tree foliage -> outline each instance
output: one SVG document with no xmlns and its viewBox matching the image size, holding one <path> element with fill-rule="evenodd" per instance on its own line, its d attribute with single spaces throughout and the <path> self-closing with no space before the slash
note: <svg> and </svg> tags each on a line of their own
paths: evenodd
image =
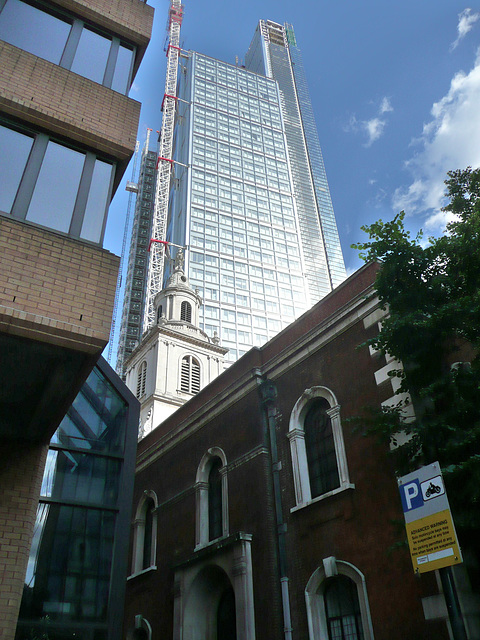
<svg viewBox="0 0 480 640">
<path fill-rule="evenodd" d="M 397 472 L 402 474 L 439 459 L 444 472 L 457 525 L 465 531 L 473 532 L 480 524 L 480 235 L 480 169 L 469 169 L 450 171 L 446 183 L 449 202 L 443 209 L 451 218 L 442 237 L 425 240 L 420 232 L 414 239 L 404 227 L 404 212 L 399 213 L 391 222 L 379 222 L 361 228 L 369 235 L 369 241 L 353 245 L 365 261 L 377 260 L 382 264 L 375 285 L 380 301 L 389 312 L 378 336 L 369 342 L 373 347 L 401 362 L 403 367 L 392 373 L 401 379 L 401 390 L 409 393 L 415 407 L 415 418 L 410 422 L 402 422 L 402 401 L 395 407 L 376 411 L 372 409 L 363 417 L 368 429 L 386 441 L 395 439 L 400 432 L 407 435 L 392 452 Z"/>
</svg>

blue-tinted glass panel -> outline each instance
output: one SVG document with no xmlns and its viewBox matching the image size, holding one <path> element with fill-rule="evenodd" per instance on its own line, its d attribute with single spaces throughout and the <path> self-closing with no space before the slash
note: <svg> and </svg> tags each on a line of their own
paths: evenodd
<svg viewBox="0 0 480 640">
<path fill-rule="evenodd" d="M 60 501 L 70 501 L 114 507 L 118 497 L 118 484 L 120 475 L 121 461 L 78 451 L 49 450 L 42 485 L 41 496 Z"/>
<path fill-rule="evenodd" d="M 97 159 L 95 163 L 81 231 L 80 236 L 85 239 L 95 242 L 100 242 L 110 188 L 111 177 L 113 169 L 112 165 Z"/>
<path fill-rule="evenodd" d="M 111 87 L 114 90 L 124 94 L 127 93 L 129 86 L 130 74 L 133 57 L 133 50 L 122 45 L 119 46 L 117 59 Z"/>
<path fill-rule="evenodd" d="M 64 447 L 79 448 L 101 452 L 118 454 L 123 453 L 127 413 L 127 407 L 125 402 L 98 370 L 94 368 L 51 440 L 51 445 L 60 445 Z"/>
<path fill-rule="evenodd" d="M 0 210 L 4 212 L 10 213 L 33 143 L 33 138 L 20 133 L 0 125 Z"/>
<path fill-rule="evenodd" d="M 67 22 L 19 0 L 8 0 L 0 16 L 0 39 L 14 45 L 40 57 L 55 63 L 59 64 L 70 31 L 71 25 Z"/>
<path fill-rule="evenodd" d="M 92 80 L 102 84 L 111 44 L 110 40 L 94 32 L 87 28 L 83 28 L 71 68 L 72 71 Z"/>
<path fill-rule="evenodd" d="M 93 622 L 104 621 L 106 617 L 112 557 L 115 522 L 115 514 L 97 509 L 39 503 L 25 583 L 25 588 L 21 616 L 31 620 L 48 618 L 52 621 L 76 620 Z"/>
<path fill-rule="evenodd" d="M 69 231 L 85 158 L 84 154 L 50 141 L 47 148 L 27 214 L 26 219 L 33 222 L 64 232 Z"/>
</svg>

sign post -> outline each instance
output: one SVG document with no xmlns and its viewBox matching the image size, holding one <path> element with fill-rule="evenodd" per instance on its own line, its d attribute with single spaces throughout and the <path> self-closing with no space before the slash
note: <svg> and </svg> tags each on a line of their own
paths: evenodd
<svg viewBox="0 0 480 640">
<path fill-rule="evenodd" d="M 466 633 L 463 619 L 459 604 L 451 567 L 462 562 L 462 557 L 444 485 L 439 462 L 435 462 L 398 479 L 399 488 L 402 502 L 411 557 L 414 570 L 417 574 L 439 569 L 444 595 L 452 630 L 454 640 L 466 640 Z"/>
</svg>

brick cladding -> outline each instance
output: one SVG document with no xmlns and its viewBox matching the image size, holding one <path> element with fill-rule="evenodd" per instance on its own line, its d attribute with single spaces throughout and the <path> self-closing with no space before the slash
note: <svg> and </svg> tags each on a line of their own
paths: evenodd
<svg viewBox="0 0 480 640">
<path fill-rule="evenodd" d="M 279 435 L 278 442 L 283 471 L 281 475 L 284 515 L 288 525 L 287 552 L 292 590 L 292 623 L 298 638 L 308 637 L 304 589 L 322 559 L 332 556 L 357 566 L 365 576 L 375 636 L 377 640 L 424 638 L 427 630 L 433 637 L 446 638 L 446 626 L 435 622 L 425 626 L 421 598 L 435 588 L 431 576 L 424 576 L 420 582 L 414 576 L 408 551 L 404 548 L 391 552 L 391 548 L 403 539 L 402 515 L 397 485 L 384 448 L 370 438 L 364 437 L 348 420 L 360 414 L 365 406 L 377 406 L 391 395 L 391 382 L 380 388 L 375 384 L 374 371 L 379 367 L 379 360 L 372 360 L 367 348 L 357 348 L 376 333 L 375 325 L 366 331 L 360 319 L 345 331 L 275 381 L 278 389 Z M 325 386 L 334 392 L 340 405 L 344 439 L 350 479 L 355 488 L 291 513 L 296 504 L 289 442 L 287 436 L 291 411 L 304 390 L 314 386 Z"/>
<path fill-rule="evenodd" d="M 89 352 L 98 352 L 108 343 L 119 258 L 109 252 L 94 245 L 84 243 L 38 227 L 0 217 L 0 302 L 0 326 L 3 331 L 7 331 Z"/>
<path fill-rule="evenodd" d="M 264 444 L 264 427 L 259 418 L 258 394 L 255 390 L 235 404 L 234 416 L 231 412 L 220 414 L 210 421 L 207 428 L 197 430 L 186 439 L 182 439 L 155 464 L 151 464 L 138 474 L 134 497 L 134 512 L 144 491 L 153 489 L 157 494 L 160 506 L 158 516 L 159 528 L 157 554 L 157 571 L 137 576 L 128 582 L 125 615 L 126 627 L 132 627 L 135 614 L 142 613 L 154 626 L 154 637 L 173 637 L 173 596 L 174 566 L 193 557 L 195 544 L 195 478 L 200 461 L 210 447 L 218 446 L 226 453 L 228 474 L 229 526 L 230 534 L 240 531 L 253 535 L 254 542 L 252 547 L 254 584 L 262 583 L 263 588 L 255 591 L 255 605 L 257 638 L 279 638 L 282 632 L 280 583 L 276 578 L 277 561 L 273 495 L 270 480 L 270 459 L 267 453 L 258 451 Z M 226 427 L 234 422 L 240 427 L 234 430 Z M 257 493 L 259 485 L 268 489 L 261 494 Z M 247 459 L 254 449 L 257 455 Z M 263 614 L 269 610 L 269 617 Z"/>
<path fill-rule="evenodd" d="M 0 89 L 0 110 L 10 115 L 76 142 L 83 144 L 108 156 L 127 163 L 135 146 L 138 120 L 140 112 L 140 103 L 38 57 L 0 40 L 0 67 L 2 71 L 2 83 Z"/>
<path fill-rule="evenodd" d="M 79 16 L 88 20 L 135 44 L 146 46 L 150 38 L 154 9 L 141 0 L 53 0 L 54 4 L 64 8 Z"/>
<path fill-rule="evenodd" d="M 29 446 L 24 443 L 20 445 L 6 442 L 0 444 L 0 526 L 2 533 L 0 540 L 0 640 L 13 640 L 15 631 L 29 555 L 31 541 L 34 529 L 37 507 L 47 450 L 45 446 Z"/>
</svg>

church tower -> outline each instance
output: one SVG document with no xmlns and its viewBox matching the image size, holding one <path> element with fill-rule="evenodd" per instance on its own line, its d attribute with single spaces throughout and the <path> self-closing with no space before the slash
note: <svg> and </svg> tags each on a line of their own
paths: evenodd
<svg viewBox="0 0 480 640">
<path fill-rule="evenodd" d="M 159 292 L 155 298 L 156 324 L 148 330 L 125 364 L 126 376 L 126 384 L 141 402 L 140 425 L 139 438 L 144 437 L 178 408 L 220 374 L 224 369 L 224 357 L 228 350 L 220 346 L 218 335 L 211 338 L 198 327 L 200 307 L 202 303 L 200 296 L 190 285 L 184 271 L 184 259 L 183 250 L 178 250 L 172 272 L 164 289 Z"/>
</svg>

